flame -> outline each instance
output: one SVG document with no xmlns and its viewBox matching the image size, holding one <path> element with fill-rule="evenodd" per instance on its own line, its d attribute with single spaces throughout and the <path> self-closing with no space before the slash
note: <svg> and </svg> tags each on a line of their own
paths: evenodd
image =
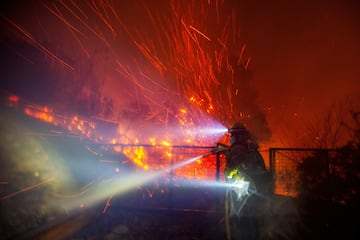
<svg viewBox="0 0 360 240">
<path fill-rule="evenodd" d="M 175 156 L 172 149 L 173 144 L 170 138 L 166 136 L 159 140 L 155 137 L 149 137 L 148 142 L 154 149 L 159 148 L 160 153 L 156 155 L 158 159 L 151 159 L 153 158 L 143 146 L 139 145 L 139 139 L 134 138 L 131 146 L 125 146 L 130 143 L 121 142 L 121 137 L 116 135 L 108 138 L 98 133 L 97 128 L 98 124 L 94 121 L 89 120 L 76 115 L 71 117 L 56 113 L 53 109 L 47 106 L 39 106 L 34 104 L 30 104 L 17 96 L 10 96 L 7 103 L 16 103 L 16 105 L 7 104 L 10 106 L 23 109 L 24 114 L 33 118 L 62 128 L 75 136 L 82 138 L 86 138 L 92 141 L 111 145 L 111 149 L 116 152 L 124 154 L 127 157 L 137 166 L 145 170 L 153 170 L 162 169 L 171 165 L 172 160 Z M 177 169 L 175 172 L 177 176 L 193 178 L 208 178 L 209 174 L 208 170 L 211 169 L 211 176 L 216 168 L 214 158 L 208 158 L 198 159 L 193 163 L 183 168 Z M 186 119 L 188 112 L 186 108 L 180 108 L 178 113 L 182 113 L 184 132 L 187 137 L 183 142 L 190 144 L 196 142 L 194 133 L 186 127 L 193 126 L 192 122 Z M 183 161 L 187 160 L 185 156 L 177 154 L 178 161 Z M 107 160 L 99 160 L 102 162 L 106 161 L 110 163 L 115 161 Z M 114 172 L 119 172 L 119 169 L 114 168 Z M 163 160 L 159 164 L 159 159 Z"/>
<path fill-rule="evenodd" d="M 161 145 L 167 146 L 171 146 L 171 143 L 169 141 L 165 140 L 161 142 Z"/>
<path fill-rule="evenodd" d="M 123 150 L 123 153 L 131 159 L 132 159 L 133 162 L 144 169 L 145 170 L 149 170 L 149 166 L 146 164 L 144 162 L 146 158 L 146 156 L 144 152 L 144 150 L 142 146 L 139 146 L 141 147 L 135 148 L 132 152 L 131 148 L 127 148 Z"/>
<path fill-rule="evenodd" d="M 32 109 L 26 108 L 24 110 L 25 114 L 31 116 L 35 118 L 40 119 L 46 122 L 52 123 L 54 120 L 52 116 L 45 111 L 47 110 L 45 107 L 44 111 L 45 110 L 44 112 L 34 111 L 30 110 Z"/>
</svg>

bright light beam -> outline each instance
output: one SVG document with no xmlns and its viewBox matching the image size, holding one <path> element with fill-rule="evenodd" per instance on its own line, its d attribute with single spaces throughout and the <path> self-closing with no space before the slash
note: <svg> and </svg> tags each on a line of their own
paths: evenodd
<svg viewBox="0 0 360 240">
<path fill-rule="evenodd" d="M 220 135 L 224 134 L 229 130 L 225 127 L 223 126 L 220 126 L 216 127 L 211 127 L 205 128 L 201 128 L 197 130 L 193 130 L 196 131 L 202 134 L 207 135 Z"/>
<path fill-rule="evenodd" d="M 190 137 L 191 135 L 191 139 L 195 139 L 198 137 L 202 139 L 202 144 L 208 144 L 212 143 L 222 137 L 228 130 L 225 126 L 220 123 L 212 121 L 212 123 L 207 126 L 202 126 L 180 127 L 175 127 L 171 128 L 171 133 L 175 135 L 181 139 L 186 139 Z"/>
<path fill-rule="evenodd" d="M 239 180 L 232 182 L 222 182 L 214 180 L 189 180 L 191 181 L 183 180 L 185 181 L 181 182 L 181 186 L 188 187 L 204 187 L 208 188 L 212 187 L 217 188 L 222 188 L 226 189 L 227 188 L 231 188 L 237 192 L 238 193 L 238 197 L 241 197 L 247 195 L 256 194 L 257 190 L 252 187 L 251 186 L 250 181 L 243 180 Z"/>
<path fill-rule="evenodd" d="M 164 174 L 171 171 L 192 163 L 199 159 L 200 159 L 213 153 L 209 152 L 202 155 L 195 157 L 174 165 L 166 169 L 152 172 L 138 172 L 119 177 L 114 178 L 107 181 L 100 182 L 92 189 L 80 199 L 74 199 L 74 201 L 67 206 L 71 209 L 75 209 L 79 207 L 79 205 L 85 206 L 91 206 L 113 195 L 117 194 L 122 194 L 131 190 Z"/>
</svg>

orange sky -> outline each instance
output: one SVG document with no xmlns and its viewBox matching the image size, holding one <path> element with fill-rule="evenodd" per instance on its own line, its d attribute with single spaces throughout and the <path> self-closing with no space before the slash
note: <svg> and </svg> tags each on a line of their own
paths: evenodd
<svg viewBox="0 0 360 240">
<path fill-rule="evenodd" d="M 272 106 L 273 114 L 268 119 L 272 127 L 285 128 L 287 132 L 290 128 L 298 128 L 303 119 L 307 121 L 327 110 L 332 102 L 350 96 L 360 96 L 360 38 L 360 4 L 356 1 L 281 1 L 243 1 L 240 10 L 240 23 L 244 40 L 247 44 L 249 53 L 252 57 L 252 65 L 255 83 L 258 89 L 261 104 Z M 293 112 L 299 113 L 291 120 L 291 116 Z"/>
</svg>

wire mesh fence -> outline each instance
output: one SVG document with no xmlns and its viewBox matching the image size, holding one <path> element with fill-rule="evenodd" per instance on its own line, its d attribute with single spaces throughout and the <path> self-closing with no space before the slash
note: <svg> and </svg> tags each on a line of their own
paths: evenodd
<svg viewBox="0 0 360 240">
<path fill-rule="evenodd" d="M 297 148 L 269 148 L 270 170 L 273 174 L 274 194 L 285 195 L 285 196 L 296 197 L 299 193 L 300 186 L 303 181 L 304 176 L 300 170 L 306 160 L 309 159 L 313 161 L 312 165 L 317 167 L 312 168 L 313 174 L 324 180 L 329 176 L 329 167 L 331 163 L 331 160 L 334 156 L 337 150 L 331 149 Z"/>
</svg>

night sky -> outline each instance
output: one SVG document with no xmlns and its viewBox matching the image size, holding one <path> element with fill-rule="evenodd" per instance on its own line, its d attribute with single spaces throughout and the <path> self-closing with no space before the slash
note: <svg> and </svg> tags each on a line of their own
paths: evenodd
<svg viewBox="0 0 360 240">
<path fill-rule="evenodd" d="M 246 54 L 251 58 L 250 67 L 253 73 L 253 85 L 256 90 L 258 104 L 260 109 L 267 109 L 267 120 L 272 131 L 281 135 L 281 131 L 297 128 L 299 124 L 311 120 L 313 116 L 327 110 L 331 103 L 349 97 L 360 96 L 360 86 L 359 82 L 360 74 L 360 25 L 359 4 L 355 1 L 291 1 L 279 0 L 277 1 L 225 1 L 225 8 L 231 6 L 236 17 L 237 24 L 235 25 L 240 36 L 238 42 L 239 46 L 246 45 Z M 9 21 L 18 24 L 40 39 L 44 45 L 49 44 L 55 52 L 61 45 L 58 41 L 70 30 L 64 28 L 56 17 L 37 1 L 1 1 L 1 48 L 7 52 L 1 59 L 2 72 L 6 73 L 2 82 L 3 88 L 18 89 L 20 96 L 30 97 L 29 91 L 34 93 L 39 86 L 44 86 L 55 74 L 48 70 L 41 70 L 32 67 L 32 61 L 41 57 L 41 53 L 35 48 L 27 48 L 26 53 L 19 46 L 19 41 L 14 45 L 15 40 L 24 39 L 24 34 L 19 33 Z M 136 12 L 144 6 L 133 1 L 121 1 L 118 5 L 128 27 L 132 28 L 129 23 L 133 22 L 135 26 L 146 25 L 141 15 L 145 12 Z M 46 89 L 32 96 L 34 100 L 44 99 L 49 102 L 54 89 Z M 154 1 L 151 9 L 158 9 L 161 13 L 163 1 Z M 106 57 L 92 58 L 94 65 L 106 62 Z M 63 43 L 67 52 L 75 51 L 79 49 L 69 49 L 67 43 Z M 97 68 L 95 76 L 105 69 L 105 65 L 101 69 Z M 125 55 L 128 59 L 133 57 L 130 50 Z M 114 89 L 112 84 L 106 85 L 104 89 Z M 53 6 L 50 1 L 42 1 L 47 6 Z M 118 92 L 128 91 L 127 87 L 123 87 Z M 89 24 L 97 27 L 90 17 Z M 80 41 L 94 41 L 83 37 Z M 104 81 L 112 82 L 111 76 Z M 22 82 L 22 87 L 17 86 L 18 81 Z M 79 27 L 79 31 L 88 31 Z M 28 84 L 24 84 L 25 75 Z M 58 42 L 51 46 L 51 41 Z M 160 3 L 158 7 L 154 7 L 156 3 Z M 66 62 L 71 63 L 71 59 Z"/>
</svg>

